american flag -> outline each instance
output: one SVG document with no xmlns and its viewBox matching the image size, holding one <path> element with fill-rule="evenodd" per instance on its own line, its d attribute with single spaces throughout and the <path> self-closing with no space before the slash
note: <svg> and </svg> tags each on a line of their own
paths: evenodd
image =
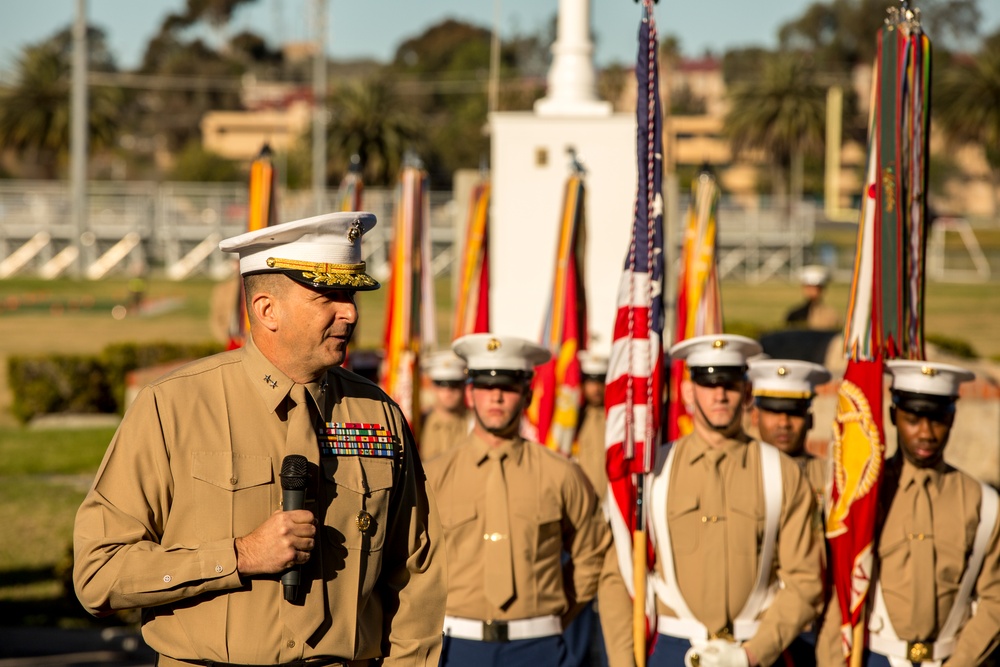
<svg viewBox="0 0 1000 667">
<path fill-rule="evenodd" d="M 643 516 L 636 516 L 643 475 L 651 470 L 655 450 L 660 441 L 663 404 L 664 265 L 661 181 L 662 169 L 661 111 L 658 85 L 657 36 L 651 0 L 644 0 L 636 72 L 638 88 L 637 113 L 638 184 L 629 249 L 618 291 L 616 318 L 606 384 L 606 459 L 610 491 L 610 517 L 621 573 L 636 603 L 635 657 L 638 665 L 645 665 L 645 641 L 648 628 L 639 628 L 647 609 L 646 566 L 633 568 L 633 554 L 647 553 Z"/>
</svg>

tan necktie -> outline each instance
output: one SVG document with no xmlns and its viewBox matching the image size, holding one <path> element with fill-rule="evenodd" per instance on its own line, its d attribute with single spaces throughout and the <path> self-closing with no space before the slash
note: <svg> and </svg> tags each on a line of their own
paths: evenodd
<svg viewBox="0 0 1000 667">
<path fill-rule="evenodd" d="M 324 621 L 326 612 L 325 587 L 322 583 L 322 541 L 323 522 L 321 516 L 317 516 L 319 531 L 314 549 L 308 562 L 301 567 L 301 577 L 299 595 L 296 603 L 282 601 L 281 608 L 283 621 L 296 635 L 305 639 L 311 636 Z M 294 384 L 288 397 L 296 404 L 289 407 L 285 455 L 298 454 L 306 457 L 310 462 L 312 471 L 306 495 L 307 499 L 305 507 L 315 513 L 321 504 L 316 502 L 316 479 L 319 457 L 316 430 L 315 411 L 305 385 Z"/>
<path fill-rule="evenodd" d="M 514 594 L 513 569 L 510 539 L 510 529 L 507 492 L 504 476 L 503 463 L 506 454 L 492 448 L 488 453 L 488 464 L 489 468 L 486 487 L 485 533 L 485 558 L 484 589 L 487 600 L 497 608 L 502 608 L 510 601 Z"/>
<path fill-rule="evenodd" d="M 937 626 L 936 621 L 937 607 L 935 577 L 935 563 L 931 501 L 929 489 L 931 477 L 931 472 L 927 470 L 917 470 L 914 477 L 913 531 L 910 537 L 911 542 L 913 599 L 912 614 L 913 631 L 917 634 L 913 640 L 921 640 L 933 638 Z"/>
<path fill-rule="evenodd" d="M 706 571 L 719 573 L 705 582 L 707 594 L 705 623 L 711 633 L 720 630 L 728 624 L 728 573 L 726 568 L 727 540 L 725 493 L 725 484 L 721 471 L 722 462 L 726 455 L 724 451 L 710 447 L 705 453 L 704 458 L 706 469 L 706 483 L 702 497 L 702 520 L 706 525 L 704 546 L 699 549 L 708 561 Z"/>
</svg>

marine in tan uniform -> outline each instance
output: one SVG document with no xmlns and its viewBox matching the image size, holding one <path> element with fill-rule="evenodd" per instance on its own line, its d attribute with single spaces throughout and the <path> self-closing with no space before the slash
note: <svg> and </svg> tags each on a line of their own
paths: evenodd
<svg viewBox="0 0 1000 667">
<path fill-rule="evenodd" d="M 983 664 L 998 642 L 1000 630 L 1000 542 L 996 491 L 943 461 L 954 419 L 960 383 L 973 379 L 973 373 L 949 364 L 901 360 L 885 362 L 892 376 L 890 417 L 897 430 L 897 452 L 887 461 L 880 491 L 875 585 L 869 592 L 868 649 L 863 664 L 882 667 L 918 664 L 963 667 Z M 831 604 L 824 627 L 825 651 L 817 655 L 821 665 L 844 665 L 839 638 L 840 612 L 837 604 Z"/>
<path fill-rule="evenodd" d="M 823 295 L 830 278 L 830 272 L 826 267 L 819 265 L 809 265 L 802 268 L 800 279 L 805 302 L 790 310 L 786 316 L 786 324 L 793 326 L 817 330 L 836 330 L 842 326 L 841 317 L 837 310 L 823 301 Z"/>
<path fill-rule="evenodd" d="M 578 450 L 577 461 L 596 492 L 600 503 L 605 499 L 608 487 L 605 438 L 606 423 L 605 412 L 605 383 L 608 365 L 608 358 L 588 351 L 581 351 L 578 356 L 581 364 L 583 405 L 582 418 L 577 435 Z"/>
<path fill-rule="evenodd" d="M 530 383 L 534 367 L 551 356 L 544 348 L 519 338 L 475 333 L 455 340 L 453 350 L 466 360 L 470 381 L 465 393 L 475 415 L 473 431 L 462 444 L 427 463 L 428 478 L 438 502 L 448 550 L 447 614 L 444 623 L 443 665 L 558 665 L 565 652 L 561 630 L 596 593 L 598 576 L 610 538 L 594 492 L 578 466 L 537 443 L 523 440 L 519 435 L 520 419 L 531 398 Z"/>
<path fill-rule="evenodd" d="M 466 405 L 464 387 L 466 380 L 465 362 L 451 351 L 447 350 L 439 352 L 430 356 L 426 365 L 426 373 L 432 383 L 434 395 L 434 404 L 422 421 L 419 445 L 421 459 L 426 462 L 460 443 L 471 429 L 472 422 L 470 413 Z"/>
<path fill-rule="evenodd" d="M 237 665 L 434 665 L 438 660 L 444 604 L 445 554 L 438 515 L 425 490 L 423 473 L 405 420 L 398 406 L 373 384 L 340 368 L 357 319 L 355 291 L 378 288 L 361 261 L 360 237 L 376 223 L 369 213 L 336 213 L 270 227 L 222 241 L 221 249 L 239 254 L 250 316 L 250 339 L 244 347 L 197 361 L 145 386 L 123 419 L 76 519 L 74 582 L 79 599 L 90 612 L 101 617 L 121 609 L 141 608 L 143 638 L 159 654 L 159 666 Z M 305 496 L 302 508 L 282 508 L 283 492 L 279 479 L 291 454 L 306 458 L 306 466 L 288 468 L 289 486 L 301 480 Z M 281 583 L 282 574 L 297 571 L 301 581 Z"/>
<path fill-rule="evenodd" d="M 736 666 L 776 664 L 791 641 L 815 618 L 821 602 L 820 547 L 813 529 L 813 496 L 797 464 L 775 448 L 752 439 L 743 430 L 742 415 L 750 399 L 750 386 L 746 379 L 746 359 L 761 351 L 756 341 L 740 336 L 722 334 L 690 338 L 670 348 L 671 359 L 685 359 L 691 379 L 682 383 L 681 394 L 693 419 L 693 433 L 659 449 L 653 474 L 646 481 L 645 501 L 656 555 L 655 572 L 650 578 L 655 599 L 658 633 L 649 666 Z M 629 562 L 628 536 L 615 529 L 616 553 L 609 551 L 600 585 L 601 618 L 611 667 L 627 667 L 633 664 L 631 599 L 620 559 Z"/>
<path fill-rule="evenodd" d="M 761 440 L 774 446 L 791 457 L 800 467 L 815 495 L 818 509 L 822 509 L 824 496 L 829 480 L 829 461 L 809 453 L 805 447 L 808 434 L 813 425 L 812 401 L 816 393 L 816 387 L 830 381 L 831 373 L 821 365 L 805 361 L 784 359 L 761 359 L 749 363 L 748 378 L 752 385 L 754 404 L 751 414 L 752 423 L 760 435 Z"/>
</svg>

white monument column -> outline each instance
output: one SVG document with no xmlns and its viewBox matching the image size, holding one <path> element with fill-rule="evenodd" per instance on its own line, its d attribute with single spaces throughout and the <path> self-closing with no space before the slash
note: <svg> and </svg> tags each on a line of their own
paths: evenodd
<svg viewBox="0 0 1000 667">
<path fill-rule="evenodd" d="M 593 44 L 590 38 L 590 0 L 560 0 L 557 28 L 557 39 L 552 48 L 553 60 L 548 75 L 548 90 L 545 97 L 535 102 L 534 109 L 537 114 L 543 116 L 586 116 L 609 115 L 612 110 L 611 104 L 598 98 L 596 88 L 596 77 L 593 65 Z"/>
</svg>

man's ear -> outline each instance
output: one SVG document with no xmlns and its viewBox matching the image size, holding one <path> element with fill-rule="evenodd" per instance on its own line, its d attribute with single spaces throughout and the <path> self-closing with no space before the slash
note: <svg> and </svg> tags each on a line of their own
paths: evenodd
<svg viewBox="0 0 1000 667">
<path fill-rule="evenodd" d="M 693 383 L 688 379 L 686 379 L 681 382 L 680 389 L 681 396 L 683 403 L 688 409 L 689 414 L 695 405 Z"/>
<path fill-rule="evenodd" d="M 464 393 L 466 405 L 471 408 L 474 405 L 473 398 L 473 386 L 471 382 L 467 382 L 464 387 Z"/>
<path fill-rule="evenodd" d="M 273 332 L 277 330 L 278 320 L 277 303 L 273 295 L 269 292 L 262 291 L 254 295 L 251 300 L 251 307 L 255 318 L 267 329 Z"/>
<path fill-rule="evenodd" d="M 755 405 L 749 409 L 751 420 L 752 426 L 759 428 L 759 418 L 760 410 Z"/>
</svg>

